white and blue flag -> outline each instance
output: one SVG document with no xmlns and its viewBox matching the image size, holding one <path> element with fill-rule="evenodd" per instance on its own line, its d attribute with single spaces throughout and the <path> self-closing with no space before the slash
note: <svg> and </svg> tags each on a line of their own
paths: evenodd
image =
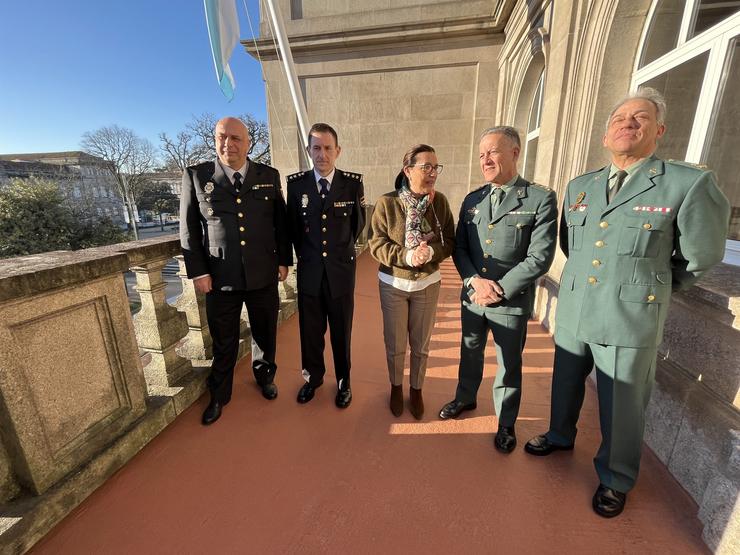
<svg viewBox="0 0 740 555">
<path fill-rule="evenodd" d="M 204 0 L 206 19 L 213 57 L 218 81 L 222 91 L 229 101 L 233 100 L 235 85 L 234 79 L 229 65 L 229 61 L 232 53 L 239 40 L 239 25 L 235 0 Z"/>
</svg>

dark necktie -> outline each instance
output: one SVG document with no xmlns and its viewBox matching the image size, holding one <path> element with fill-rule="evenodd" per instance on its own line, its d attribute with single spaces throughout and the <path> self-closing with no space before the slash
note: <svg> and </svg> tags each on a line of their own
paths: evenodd
<svg viewBox="0 0 740 555">
<path fill-rule="evenodd" d="M 242 185 L 241 178 L 241 176 L 239 172 L 235 172 L 233 175 L 233 181 L 236 192 L 239 193 Z"/>
<path fill-rule="evenodd" d="M 325 204 L 329 191 L 329 184 L 328 180 L 324 178 L 320 178 L 319 181 L 320 187 L 320 193 L 322 200 L 322 204 Z"/>
<path fill-rule="evenodd" d="M 614 198 L 623 185 L 624 180 L 627 175 L 627 171 L 621 170 L 615 174 L 615 181 L 611 188 L 609 188 L 608 195 L 608 203 L 611 203 Z"/>
<path fill-rule="evenodd" d="M 329 184 L 328 180 L 324 178 L 320 178 L 319 181 L 320 187 L 320 195 L 324 198 L 328 195 L 329 191 Z"/>
</svg>

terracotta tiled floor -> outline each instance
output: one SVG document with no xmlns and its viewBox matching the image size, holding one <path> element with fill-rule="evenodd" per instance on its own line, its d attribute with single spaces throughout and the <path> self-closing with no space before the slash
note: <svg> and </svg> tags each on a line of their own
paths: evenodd
<svg viewBox="0 0 740 555">
<path fill-rule="evenodd" d="M 475 410 L 459 421 L 441 422 L 435 414 L 454 395 L 459 347 L 459 281 L 451 262 L 443 267 L 443 284 L 424 394 L 428 415 L 419 423 L 407 411 L 398 420 L 390 414 L 375 263 L 365 253 L 359 261 L 353 346 L 353 404 L 344 412 L 334 407 L 333 375 L 308 405 L 298 405 L 294 398 L 301 384 L 298 321 L 294 317 L 278 330 L 278 400 L 264 401 L 252 381 L 248 365 L 240 365 L 233 399 L 218 423 L 205 429 L 199 423 L 207 398 L 201 399 L 39 543 L 33 553 L 76 554 L 189 553 L 705 553 L 695 504 L 649 451 L 644 453 L 641 477 L 621 517 L 607 521 L 593 514 L 590 504 L 597 480 L 591 461 L 600 439 L 594 391 L 589 390 L 582 415 L 576 451 L 536 459 L 521 451 L 522 442 L 547 428 L 552 350 L 551 338 L 537 323 L 531 322 L 526 352 L 523 404 L 517 430 L 521 446 L 509 456 L 498 453 L 491 445 L 496 424 L 490 397 L 495 358 L 489 344 L 486 375 Z"/>
</svg>

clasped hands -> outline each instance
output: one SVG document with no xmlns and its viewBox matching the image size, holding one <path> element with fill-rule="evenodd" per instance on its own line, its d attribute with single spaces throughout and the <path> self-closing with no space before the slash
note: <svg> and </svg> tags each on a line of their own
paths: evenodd
<svg viewBox="0 0 740 555">
<path fill-rule="evenodd" d="M 470 300 L 477 305 L 485 306 L 497 303 L 504 299 L 504 291 L 498 282 L 476 276 L 469 281 L 469 285 L 473 288 L 473 292 L 469 296 Z"/>
<path fill-rule="evenodd" d="M 413 250 L 411 259 L 413 267 L 420 267 L 427 263 L 431 257 L 432 253 L 426 241 L 421 241 L 417 247 Z"/>
</svg>

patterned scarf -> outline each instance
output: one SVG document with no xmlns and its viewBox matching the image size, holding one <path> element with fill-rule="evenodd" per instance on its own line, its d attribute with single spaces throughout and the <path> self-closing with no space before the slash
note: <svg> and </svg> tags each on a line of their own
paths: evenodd
<svg viewBox="0 0 740 555">
<path fill-rule="evenodd" d="M 399 191 L 399 196 L 406 210 L 405 231 L 405 248 L 411 249 L 416 247 L 423 241 L 428 240 L 429 235 L 432 230 L 424 216 L 433 198 L 434 194 L 433 190 L 428 194 L 418 197 L 413 195 L 406 184 Z"/>
</svg>

